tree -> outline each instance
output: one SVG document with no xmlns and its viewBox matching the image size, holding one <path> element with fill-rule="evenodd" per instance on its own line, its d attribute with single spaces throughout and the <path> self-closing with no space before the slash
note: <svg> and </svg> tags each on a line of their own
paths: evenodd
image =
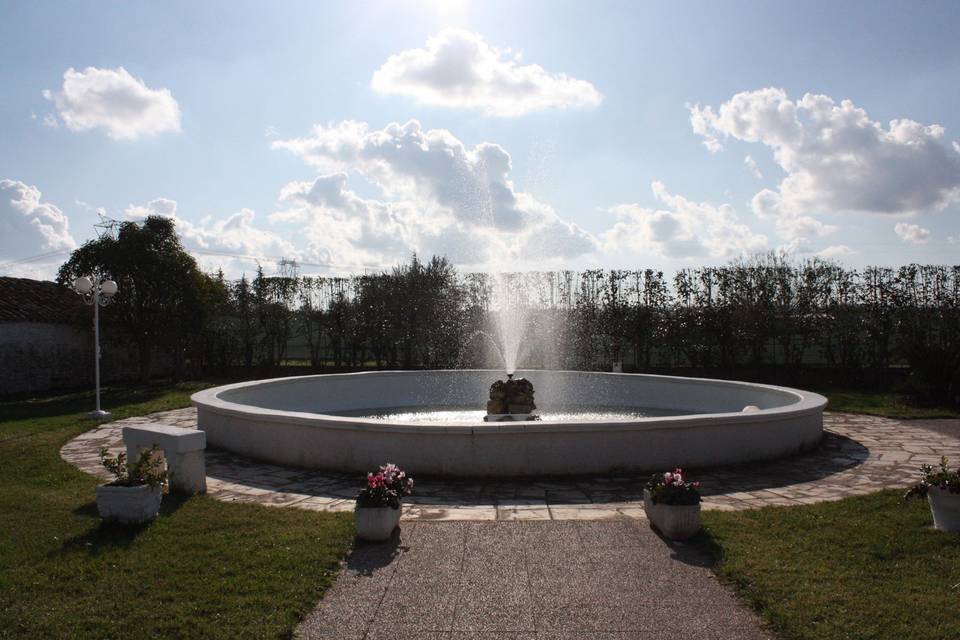
<svg viewBox="0 0 960 640">
<path fill-rule="evenodd" d="M 192 335 L 191 358 L 195 374 L 208 370 L 213 370 L 221 374 L 226 372 L 236 347 L 230 323 L 232 314 L 232 309 L 229 285 L 221 269 L 215 276 L 200 279 L 199 295 L 202 314 L 200 323 L 201 330 Z"/>
<path fill-rule="evenodd" d="M 141 378 L 150 376 L 152 356 L 157 349 L 164 348 L 181 362 L 190 339 L 201 332 L 203 319 L 202 293 L 209 290 L 208 277 L 200 271 L 193 257 L 184 250 L 176 233 L 174 220 L 151 215 L 142 222 L 126 222 L 120 225 L 116 238 L 106 235 L 88 242 L 73 252 L 58 274 L 58 282 L 69 285 L 76 277 L 92 274 L 96 277 L 110 277 L 118 283 L 119 290 L 111 307 L 109 321 L 120 327 L 137 346 Z"/>
<path fill-rule="evenodd" d="M 241 364 L 249 371 L 253 365 L 256 336 L 257 334 L 253 296 L 249 282 L 244 274 L 234 286 L 232 292 L 232 299 L 235 315 L 233 326 L 233 333 L 237 342 Z"/>
</svg>

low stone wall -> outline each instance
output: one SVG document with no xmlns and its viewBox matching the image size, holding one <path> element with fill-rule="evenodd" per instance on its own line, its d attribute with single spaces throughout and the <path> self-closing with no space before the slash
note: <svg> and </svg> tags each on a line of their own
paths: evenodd
<svg viewBox="0 0 960 640">
<path fill-rule="evenodd" d="M 8 395 L 62 388 L 79 387 L 93 382 L 93 359 L 91 342 L 81 327 L 62 324 L 34 323 L 25 322 L 21 323 L 3 323 L 0 327 L 0 394 Z"/>
<path fill-rule="evenodd" d="M 362 408 L 416 406 L 482 407 L 488 384 L 502 373 L 498 371 L 373 372 L 252 381 L 201 391 L 193 396 L 200 429 L 207 432 L 208 445 L 277 464 L 359 473 L 390 461 L 418 474 L 464 476 L 566 475 L 650 471 L 678 466 L 711 467 L 778 458 L 814 448 L 822 438 L 822 413 L 827 400 L 816 394 L 787 388 L 728 381 L 627 374 L 553 371 L 517 371 L 534 382 L 538 406 L 590 406 L 633 407 L 686 411 L 689 415 L 580 422 L 558 422 L 449 424 L 390 423 L 375 419 L 328 415 L 332 412 Z M 757 410 L 741 412 L 746 405 L 756 405 Z"/>
<path fill-rule="evenodd" d="M 17 395 L 89 387 L 94 385 L 93 328 L 84 324 L 44 323 L 40 322 L 0 322 L 0 396 Z M 102 328 L 103 350 L 101 364 L 102 380 L 104 384 L 119 383 L 137 380 L 139 368 L 136 350 L 130 341 L 110 334 L 111 328 Z M 156 354 L 151 367 L 151 374 L 158 376 L 172 374 L 173 366 L 171 358 Z"/>
</svg>

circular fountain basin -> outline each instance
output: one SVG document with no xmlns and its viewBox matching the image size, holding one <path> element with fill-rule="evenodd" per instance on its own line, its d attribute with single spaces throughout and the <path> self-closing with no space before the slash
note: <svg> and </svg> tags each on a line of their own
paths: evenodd
<svg viewBox="0 0 960 640">
<path fill-rule="evenodd" d="M 796 389 L 732 381 L 634 374 L 536 370 L 516 372 L 534 382 L 540 422 L 482 422 L 482 411 L 490 384 L 503 374 L 492 370 L 442 370 L 369 372 L 268 379 L 216 387 L 196 393 L 191 399 L 198 410 L 198 428 L 205 431 L 210 446 L 277 464 L 337 471 L 364 473 L 390 461 L 418 474 L 465 476 L 558 475 L 656 471 L 680 466 L 708 467 L 784 457 L 815 447 L 821 439 L 824 396 Z"/>
</svg>

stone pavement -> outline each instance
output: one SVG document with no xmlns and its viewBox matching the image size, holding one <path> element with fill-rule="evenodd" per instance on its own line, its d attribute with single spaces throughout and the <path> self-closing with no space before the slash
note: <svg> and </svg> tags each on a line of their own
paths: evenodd
<svg viewBox="0 0 960 640">
<path fill-rule="evenodd" d="M 381 637 L 402 640 L 646 640 L 677 638 L 688 640 L 756 640 L 771 638 L 755 617 L 710 572 L 707 559 L 691 547 L 661 540 L 645 523 L 623 518 L 614 521 L 405 523 L 390 543 L 358 544 L 349 556 L 335 584 L 299 626 L 294 636 L 303 640 L 358 640 Z"/>
<path fill-rule="evenodd" d="M 960 421 L 901 421 L 869 416 L 833 413 L 825 415 L 825 439 L 817 451 L 780 461 L 706 470 L 690 474 L 701 480 L 705 509 L 737 510 L 772 505 L 805 504 L 907 486 L 917 479 L 919 465 L 938 462 L 941 454 L 960 461 Z M 403 520 L 600 520 L 627 517 L 643 518 L 642 497 L 643 476 L 594 476 L 523 479 L 418 479 L 415 495 L 405 500 Z M 352 474 L 330 473 L 265 464 L 217 450 L 207 450 L 208 494 L 217 499 L 325 511 L 350 511 L 364 479 Z M 105 477 L 106 471 L 99 465 L 98 450 L 102 446 L 121 451 L 121 429 L 124 425 L 158 422 L 189 428 L 196 428 L 196 410 L 189 408 L 105 423 L 68 442 L 61 450 L 62 457 L 86 472 Z"/>
</svg>

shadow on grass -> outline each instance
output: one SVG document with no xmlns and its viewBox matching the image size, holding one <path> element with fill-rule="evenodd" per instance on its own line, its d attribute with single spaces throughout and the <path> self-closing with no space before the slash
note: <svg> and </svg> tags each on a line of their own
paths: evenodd
<svg viewBox="0 0 960 640">
<path fill-rule="evenodd" d="M 105 521 L 101 521 L 98 526 L 82 534 L 65 539 L 59 552 L 55 552 L 50 555 L 66 555 L 74 553 L 84 553 L 95 556 L 106 551 L 128 547 L 135 541 L 138 536 L 152 525 L 152 521 L 139 524 L 124 524 Z"/>
<path fill-rule="evenodd" d="M 3 414 L 3 421 L 55 417 L 73 414 L 85 414 L 93 408 L 95 401 L 95 396 L 92 390 L 34 398 L 13 398 L 0 401 L 0 408 Z M 188 391 L 205 387 L 203 383 L 186 382 L 174 385 L 166 384 L 151 384 L 143 386 L 119 387 L 107 387 L 103 389 L 102 401 L 105 406 L 118 406 L 148 402 L 167 394 L 173 389 Z"/>
<path fill-rule="evenodd" d="M 98 518 L 99 514 L 97 506 L 95 501 L 91 501 L 80 506 L 72 510 L 72 514 L 76 516 Z"/>
<path fill-rule="evenodd" d="M 59 551 L 55 551 L 50 555 L 63 555 L 80 552 L 95 555 L 114 549 L 128 547 L 144 532 L 152 526 L 154 521 L 136 524 L 127 524 L 101 520 L 96 526 L 83 533 L 65 539 Z M 163 499 L 158 517 L 169 517 L 179 509 L 191 496 L 175 494 L 165 494 Z M 95 500 L 73 509 L 73 515 L 99 519 L 99 514 Z"/>
</svg>

